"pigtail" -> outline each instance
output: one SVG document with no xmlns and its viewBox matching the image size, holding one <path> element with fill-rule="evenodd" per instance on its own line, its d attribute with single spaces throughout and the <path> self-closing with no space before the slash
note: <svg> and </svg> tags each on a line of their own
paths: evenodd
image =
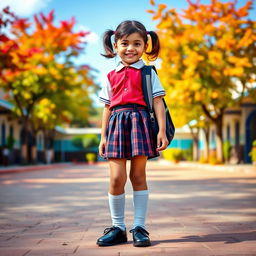
<svg viewBox="0 0 256 256">
<path fill-rule="evenodd" d="M 158 35 L 153 31 L 149 31 L 148 34 L 150 35 L 152 43 L 152 50 L 150 52 L 146 52 L 146 54 L 147 54 L 152 58 L 150 59 L 154 60 L 158 57 L 160 49 L 160 44 Z"/>
<path fill-rule="evenodd" d="M 113 46 L 111 40 L 111 36 L 115 35 L 113 30 L 108 30 L 104 33 L 103 38 L 103 45 L 105 50 L 105 54 L 100 54 L 103 56 L 107 58 L 112 58 L 116 56 L 116 53 L 114 53 Z"/>
</svg>

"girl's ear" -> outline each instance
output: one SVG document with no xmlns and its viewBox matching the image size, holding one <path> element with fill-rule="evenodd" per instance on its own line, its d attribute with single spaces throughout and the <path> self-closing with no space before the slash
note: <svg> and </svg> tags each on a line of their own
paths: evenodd
<svg viewBox="0 0 256 256">
<path fill-rule="evenodd" d="M 148 47 L 148 43 L 146 43 L 144 49 L 144 51 L 146 51 Z"/>
<path fill-rule="evenodd" d="M 117 50 L 117 43 L 113 43 L 114 49 Z"/>
</svg>

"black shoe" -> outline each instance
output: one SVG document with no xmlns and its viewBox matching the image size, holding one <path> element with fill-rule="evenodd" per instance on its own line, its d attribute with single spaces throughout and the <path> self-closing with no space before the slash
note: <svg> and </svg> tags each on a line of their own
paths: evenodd
<svg viewBox="0 0 256 256">
<path fill-rule="evenodd" d="M 123 243 L 127 242 L 127 236 L 126 231 L 122 231 L 119 227 L 111 226 L 113 227 L 107 228 L 104 231 L 104 235 L 97 240 L 97 244 L 100 246 L 109 246 Z"/>
<path fill-rule="evenodd" d="M 130 233 L 133 233 L 133 245 L 136 247 L 143 247 L 150 246 L 151 244 L 149 237 L 149 233 L 143 228 L 139 226 L 138 226 L 131 230 L 130 229 Z"/>
</svg>

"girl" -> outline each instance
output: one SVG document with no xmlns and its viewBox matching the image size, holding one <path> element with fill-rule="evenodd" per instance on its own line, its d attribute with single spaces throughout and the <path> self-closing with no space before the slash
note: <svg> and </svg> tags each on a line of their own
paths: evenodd
<svg viewBox="0 0 256 256">
<path fill-rule="evenodd" d="M 147 159 L 159 156 L 159 151 L 163 150 L 167 147 L 168 141 L 165 134 L 165 122 L 164 107 L 161 98 L 166 94 L 163 89 L 155 72 L 152 70 L 153 104 L 159 126 L 159 132 L 157 138 L 157 146 L 152 137 L 152 130 L 150 123 L 149 115 L 143 95 L 142 87 L 141 68 L 146 64 L 140 59 L 144 53 L 156 60 L 160 49 L 158 36 L 154 31 L 147 32 L 143 24 L 137 21 L 124 21 L 117 27 L 116 31 L 108 30 L 105 33 L 103 39 L 105 52 L 104 56 L 108 58 L 112 58 L 118 55 L 121 60 L 116 69 L 108 73 L 105 83 L 99 95 L 100 99 L 105 105 L 103 112 L 101 139 L 99 146 L 99 155 L 109 160 L 110 171 L 109 200 L 109 204 L 112 221 L 112 227 L 104 229 L 104 235 L 97 240 L 98 246 L 108 246 L 117 244 L 127 242 L 126 227 L 124 221 L 125 193 L 124 189 L 127 178 L 126 167 L 127 158 L 131 160 L 130 174 L 129 175 L 133 189 L 134 220 L 133 227 L 130 231 L 133 235 L 133 242 L 134 246 L 150 246 L 149 234 L 146 229 L 145 223 L 148 201 L 148 190 L 145 171 Z M 152 49 L 149 53 L 146 50 L 148 46 L 148 36 L 150 36 L 152 43 Z M 111 36 L 114 36 L 114 43 L 112 47 Z"/>
</svg>

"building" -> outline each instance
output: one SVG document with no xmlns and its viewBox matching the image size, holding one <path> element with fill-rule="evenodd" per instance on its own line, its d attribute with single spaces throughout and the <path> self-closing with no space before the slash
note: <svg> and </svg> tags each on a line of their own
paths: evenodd
<svg viewBox="0 0 256 256">
<path fill-rule="evenodd" d="M 225 110 L 223 118 L 223 141 L 229 141 L 232 147 L 231 152 L 231 158 L 233 163 L 251 163 L 251 159 L 249 153 L 251 150 L 253 141 L 256 140 L 256 105 L 249 97 L 245 97 L 239 107 L 229 108 Z M 216 130 L 213 124 L 210 128 L 210 136 L 209 141 L 210 151 L 214 151 L 216 148 Z M 202 155 L 204 150 L 205 141 L 204 136 L 202 132 L 200 132 L 200 150 Z"/>
<path fill-rule="evenodd" d="M 250 163 L 251 159 L 248 155 L 251 149 L 252 143 L 256 138 L 256 104 L 252 102 L 249 98 L 245 98 L 239 107 L 226 109 L 223 120 L 223 139 L 229 141 L 232 146 L 232 156 L 236 163 Z M 83 149 L 75 147 L 72 141 L 75 136 L 89 134 L 93 134 L 100 137 L 101 128 L 66 128 L 56 127 L 55 131 L 53 152 L 45 150 L 44 135 L 42 132 L 38 132 L 36 139 L 37 162 L 50 162 L 51 160 L 63 162 L 64 161 L 85 161 L 85 152 L 94 152 L 96 155 L 99 148 L 95 147 Z M 10 138 L 14 138 L 14 143 L 12 149 L 11 147 L 8 153 L 9 155 L 8 159 L 10 164 L 21 164 L 21 137 L 22 139 L 21 125 L 12 112 L 12 104 L 0 98 L 0 165 L 3 165 L 5 160 L 4 154 L 4 150 L 10 142 Z M 177 128 L 174 139 L 169 147 L 172 148 L 177 147 L 185 150 L 190 148 L 193 143 L 189 128 L 186 125 L 182 128 Z M 214 151 L 216 148 L 216 133 L 214 125 L 210 126 L 210 150 Z M 204 137 L 201 131 L 199 134 L 200 146 L 200 151 L 203 155 L 204 145 Z M 28 149 L 30 155 L 32 154 L 30 141 Z M 99 157 L 98 155 L 98 160 L 103 160 Z"/>
</svg>

